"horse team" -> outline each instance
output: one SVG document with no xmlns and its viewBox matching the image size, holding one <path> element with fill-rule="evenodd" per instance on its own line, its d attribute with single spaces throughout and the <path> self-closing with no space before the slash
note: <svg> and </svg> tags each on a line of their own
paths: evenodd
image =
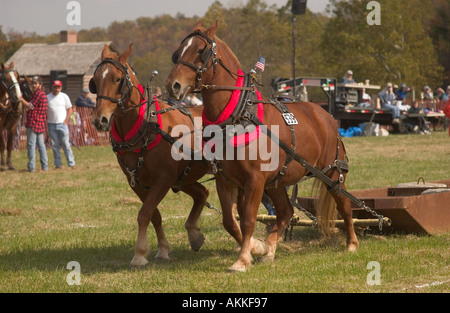
<svg viewBox="0 0 450 313">
<path fill-rule="evenodd" d="M 232 272 L 245 272 L 256 258 L 262 261 L 271 261 L 275 258 L 276 246 L 294 213 L 285 188 L 295 184 L 303 177 L 311 173 L 305 166 L 294 160 L 298 155 L 335 182 L 331 187 L 318 180 L 316 185 L 319 202 L 317 213 L 321 229 L 327 234 L 337 211 L 345 221 L 347 250 L 355 251 L 359 244 L 353 228 L 351 202 L 338 191 L 345 188 L 345 179 L 347 171 L 345 149 L 338 133 L 336 121 L 324 110 L 315 104 L 303 102 L 285 102 L 264 98 L 257 89 L 251 72 L 245 73 L 231 49 L 216 36 L 218 22 L 206 29 L 200 20 L 179 46 L 172 57 L 174 66 L 166 81 L 166 88 L 171 101 L 166 101 L 147 92 L 140 84 L 128 62 L 133 45 L 120 54 L 105 46 L 101 55 L 101 61 L 89 85 L 92 92 L 98 94 L 92 122 L 99 131 L 110 131 L 113 150 L 130 186 L 143 203 L 138 214 L 138 231 L 132 266 L 141 267 L 148 263 L 149 245 L 147 239 L 147 226 L 151 221 L 156 231 L 158 251 L 155 258 L 169 259 L 169 245 L 162 226 L 162 220 L 158 205 L 170 189 L 188 194 L 195 201 L 185 225 L 191 248 L 197 252 L 205 241 L 197 222 L 208 198 L 208 190 L 197 181 L 207 173 L 214 173 L 222 211 L 224 227 L 240 246 L 238 259 L 228 270 Z M 10 133 L 14 133 L 21 110 L 19 99 L 21 95 L 18 73 L 11 66 L 2 66 L 2 84 L 0 92 L 0 131 L 8 129 L 8 154 L 5 162 L 3 135 L 0 139 L 1 165 L 12 169 L 10 150 Z M 258 209 L 264 192 L 272 199 L 276 210 L 276 223 L 264 241 L 253 237 Z M 201 147 L 195 152 L 194 136 L 204 131 L 193 120 L 202 118 L 203 126 L 213 127 L 216 136 L 204 140 L 204 147 L 214 150 L 213 157 L 193 158 L 194 153 L 204 155 Z M 180 101 L 193 92 L 201 93 L 204 106 L 187 108 L 173 101 Z M 255 145 L 263 143 L 275 153 L 277 162 L 275 168 L 263 167 L 274 160 L 264 158 Z M 226 133 L 230 125 L 252 130 L 240 135 Z M 177 125 L 185 125 L 186 131 L 180 134 L 172 133 Z M 233 147 L 231 156 L 220 149 L 229 145 Z M 235 145 L 237 136 L 244 136 L 243 143 Z M 180 153 L 186 157 L 174 158 L 174 153 Z M 239 225 L 234 217 L 237 212 L 240 218 Z"/>
</svg>

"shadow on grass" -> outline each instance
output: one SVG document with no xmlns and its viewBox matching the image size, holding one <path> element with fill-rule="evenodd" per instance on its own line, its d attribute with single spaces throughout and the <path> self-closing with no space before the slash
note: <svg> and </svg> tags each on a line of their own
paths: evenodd
<svg viewBox="0 0 450 313">
<path fill-rule="evenodd" d="M 136 270 L 129 265 L 134 254 L 134 243 L 124 242 L 119 244 L 102 247 L 88 247 L 56 248 L 26 249 L 19 251 L 0 255 L 0 267 L 1 271 L 25 271 L 29 270 L 48 271 L 52 271 L 66 269 L 67 264 L 72 261 L 80 263 L 83 273 L 88 274 L 92 274 L 104 272 L 119 272 L 129 270 Z M 147 257 L 149 264 L 141 270 L 158 267 L 169 269 L 184 268 L 194 266 L 201 266 L 203 263 L 218 259 L 225 260 L 230 260 L 237 256 L 232 249 L 209 249 L 203 246 L 200 251 L 196 252 L 187 247 L 182 246 L 172 247 L 169 253 L 170 260 L 166 261 L 158 261 L 154 259 L 156 253 L 156 249 L 152 249 Z"/>
</svg>

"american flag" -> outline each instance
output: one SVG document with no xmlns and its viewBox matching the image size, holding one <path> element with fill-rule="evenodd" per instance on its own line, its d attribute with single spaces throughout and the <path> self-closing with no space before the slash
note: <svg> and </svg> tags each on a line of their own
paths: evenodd
<svg viewBox="0 0 450 313">
<path fill-rule="evenodd" d="M 261 56 L 260 56 L 256 64 L 255 63 L 255 68 L 257 68 L 261 70 L 263 72 L 264 72 L 265 64 L 265 58 Z"/>
</svg>

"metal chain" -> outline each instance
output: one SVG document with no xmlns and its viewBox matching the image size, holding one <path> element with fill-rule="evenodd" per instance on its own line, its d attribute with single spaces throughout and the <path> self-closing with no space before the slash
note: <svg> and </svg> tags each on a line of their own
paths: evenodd
<svg viewBox="0 0 450 313">
<path fill-rule="evenodd" d="M 362 209 L 368 212 L 377 218 L 378 218 L 379 222 L 378 221 L 379 230 L 382 231 L 384 221 L 384 216 L 377 213 L 372 209 L 366 205 L 364 201 L 362 201 L 362 204 L 361 209 Z"/>
<path fill-rule="evenodd" d="M 206 207 L 208 207 L 210 209 L 214 210 L 220 215 L 222 214 L 221 210 L 213 206 L 213 205 L 208 202 L 205 203 Z"/>
<path fill-rule="evenodd" d="M 312 213 L 308 211 L 295 201 L 297 197 L 298 191 L 298 184 L 297 184 L 293 186 L 293 189 L 290 201 L 292 205 L 298 209 L 314 222 L 314 227 L 318 226 L 317 225 L 317 218 Z"/>
</svg>

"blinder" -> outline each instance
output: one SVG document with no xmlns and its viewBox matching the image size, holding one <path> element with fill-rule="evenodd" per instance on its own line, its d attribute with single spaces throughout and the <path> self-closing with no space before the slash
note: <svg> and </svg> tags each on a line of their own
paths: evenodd
<svg viewBox="0 0 450 313">
<path fill-rule="evenodd" d="M 201 53 L 201 58 L 203 62 L 207 62 L 211 56 L 212 51 L 210 47 L 206 47 Z"/>
<path fill-rule="evenodd" d="M 89 91 L 93 94 L 97 94 L 97 88 L 94 80 L 93 79 L 92 77 L 89 82 Z"/>
<path fill-rule="evenodd" d="M 176 64 L 178 61 L 179 55 L 178 51 L 175 51 L 172 56 L 171 61 L 172 59 L 172 63 Z"/>
<path fill-rule="evenodd" d="M 196 65 L 179 59 L 179 55 L 178 50 L 173 53 L 172 58 L 172 63 L 176 64 L 180 63 L 193 69 L 197 74 L 196 80 L 198 84 L 201 80 L 203 75 L 209 68 L 213 67 L 214 73 L 216 72 L 217 63 L 221 61 L 217 57 L 217 46 L 214 38 L 210 38 L 205 34 L 198 30 L 197 30 L 190 34 L 181 42 L 180 46 L 188 39 L 192 37 L 199 36 L 206 40 L 207 45 L 204 49 L 199 51 L 200 58 L 203 63 L 200 67 Z M 207 65 L 211 59 L 211 65 Z"/>
</svg>

